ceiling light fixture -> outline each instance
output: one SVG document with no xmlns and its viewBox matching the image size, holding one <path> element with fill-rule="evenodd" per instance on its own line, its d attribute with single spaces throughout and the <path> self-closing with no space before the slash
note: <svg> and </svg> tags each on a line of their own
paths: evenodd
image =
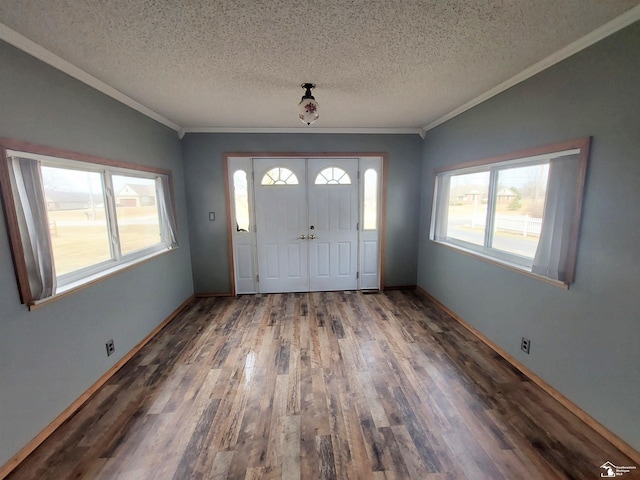
<svg viewBox="0 0 640 480">
<path fill-rule="evenodd" d="M 311 90 L 315 88 L 315 84 L 309 83 L 305 83 L 300 86 L 306 91 L 298 106 L 299 117 L 302 122 L 308 125 L 310 125 L 316 121 L 319 117 L 318 108 L 318 104 L 315 99 L 315 97 L 311 94 Z"/>
</svg>

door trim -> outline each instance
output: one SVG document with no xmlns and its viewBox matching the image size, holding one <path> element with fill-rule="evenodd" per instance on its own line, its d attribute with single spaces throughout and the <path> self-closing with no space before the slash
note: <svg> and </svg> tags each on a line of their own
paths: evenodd
<svg viewBox="0 0 640 480">
<path fill-rule="evenodd" d="M 385 290 L 384 280 L 385 264 L 386 229 L 387 181 L 387 153 L 381 152 L 224 152 L 223 157 L 223 167 L 225 178 L 225 184 L 227 227 L 231 295 L 236 296 L 235 260 L 233 242 L 231 194 L 232 189 L 229 178 L 229 163 L 231 158 L 244 158 L 248 159 L 276 157 L 285 158 L 289 157 L 306 158 L 360 158 L 373 157 L 381 159 L 381 176 L 382 187 L 380 191 L 380 199 L 379 252 L 378 256 L 379 282 L 379 290 Z"/>
</svg>

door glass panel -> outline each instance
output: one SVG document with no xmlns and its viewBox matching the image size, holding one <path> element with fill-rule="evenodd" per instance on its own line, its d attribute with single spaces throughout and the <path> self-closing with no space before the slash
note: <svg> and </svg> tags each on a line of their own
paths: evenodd
<svg viewBox="0 0 640 480">
<path fill-rule="evenodd" d="M 249 217 L 249 205 L 248 198 L 247 177 L 246 172 L 242 170 L 237 170 L 233 176 L 236 223 L 236 231 L 249 231 L 250 220 Z"/>
<path fill-rule="evenodd" d="M 376 171 L 372 169 L 367 169 L 364 175 L 364 202 L 363 211 L 364 213 L 363 230 L 377 230 L 377 201 L 378 191 L 377 186 L 378 180 Z"/>
<path fill-rule="evenodd" d="M 50 167 L 43 165 L 41 169 L 45 195 L 56 275 L 62 275 L 109 260 L 112 257 L 105 211 L 105 204 L 102 177 L 100 173 Z"/>
<path fill-rule="evenodd" d="M 314 183 L 317 185 L 338 184 L 346 185 L 347 184 L 351 184 L 351 180 L 348 174 L 342 169 L 338 167 L 329 167 L 324 169 L 317 175 Z"/>
<path fill-rule="evenodd" d="M 261 184 L 264 185 L 296 185 L 299 183 L 297 177 L 290 169 L 283 167 L 275 167 L 266 172 L 262 179 Z"/>
<path fill-rule="evenodd" d="M 156 181 L 152 179 L 117 175 L 112 175 L 116 204 L 116 217 L 121 249 L 123 255 L 162 243 L 161 235 L 156 186 Z"/>
</svg>

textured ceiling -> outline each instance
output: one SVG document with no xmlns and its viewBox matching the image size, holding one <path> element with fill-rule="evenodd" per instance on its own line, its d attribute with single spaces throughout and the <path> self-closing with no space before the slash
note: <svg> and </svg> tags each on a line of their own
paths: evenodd
<svg viewBox="0 0 640 480">
<path fill-rule="evenodd" d="M 317 83 L 314 94 L 320 105 L 320 118 L 314 126 L 329 128 L 423 128 L 639 4 L 638 0 L 315 0 L 227 0 L 209 1 L 125 0 L 1 0 L 0 20 L 3 24 L 183 128 L 305 128 L 297 118 L 296 107 L 304 91 L 298 86 L 305 81 Z"/>
</svg>

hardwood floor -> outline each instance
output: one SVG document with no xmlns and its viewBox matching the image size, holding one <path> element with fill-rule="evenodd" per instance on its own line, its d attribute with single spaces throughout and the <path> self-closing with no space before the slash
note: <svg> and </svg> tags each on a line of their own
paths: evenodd
<svg viewBox="0 0 640 480">
<path fill-rule="evenodd" d="M 531 382 L 428 300 L 409 290 L 375 294 L 349 292 L 290 294 L 197 299 L 171 322 L 78 411 L 7 478 L 11 480 L 32 479 L 376 479 L 452 480 L 457 479 L 600 479 L 601 465 L 608 460 L 616 465 L 633 465 L 632 461 Z M 640 478 L 633 471 L 622 479 Z"/>
</svg>

